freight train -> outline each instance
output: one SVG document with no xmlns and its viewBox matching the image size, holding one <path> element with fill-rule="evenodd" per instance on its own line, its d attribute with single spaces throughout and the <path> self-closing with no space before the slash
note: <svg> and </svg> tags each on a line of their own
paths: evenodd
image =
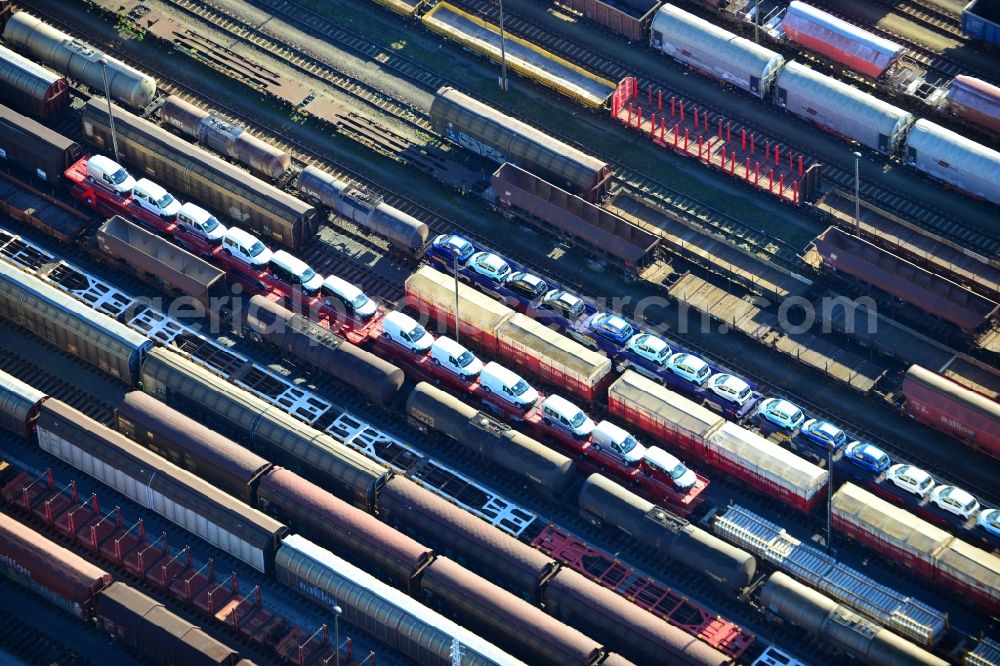
<svg viewBox="0 0 1000 666">
<path fill-rule="evenodd" d="M 149 449 L 192 470 L 184 472 L 114 432 L 9 377 L 4 377 L 5 424 L 17 433 L 28 432 L 40 446 L 127 494 L 130 488 L 159 493 L 159 487 L 190 480 L 225 491 L 282 520 L 269 519 L 268 530 L 254 538 L 248 519 L 233 516 L 234 511 L 264 515 L 221 493 L 213 509 L 191 494 L 173 492 L 146 504 L 167 517 L 191 516 L 197 534 L 260 570 L 277 568 L 278 581 L 285 581 L 281 563 L 302 558 L 285 554 L 291 544 L 286 537 L 286 524 L 340 552 L 347 553 L 431 604 L 459 618 L 476 617 L 475 628 L 508 643 L 514 640 L 522 657 L 534 662 L 586 664 L 599 663 L 606 650 L 503 589 L 480 580 L 450 560 L 397 533 L 390 525 L 401 525 L 411 532 L 427 533 L 429 528 L 415 529 L 413 522 L 439 525 L 439 533 L 452 534 L 450 552 L 464 559 L 511 555 L 508 564 L 521 562 L 515 573 L 497 563 L 491 571 L 501 580 L 518 580 L 519 589 L 530 600 L 540 593 L 578 626 L 590 613 L 575 612 L 576 603 L 610 609 L 622 624 L 616 630 L 613 623 L 586 627 L 587 633 L 621 646 L 642 663 L 654 653 L 670 654 L 684 663 L 719 664 L 728 662 L 728 658 L 614 594 L 568 570 L 555 576 L 555 563 L 452 506 L 407 479 L 396 477 L 383 484 L 377 501 L 384 524 L 289 471 L 277 467 L 144 394 L 130 393 L 116 414 L 120 430 L 139 439 Z M 642 632 L 643 640 L 632 648 L 624 645 L 613 633 Z M 463 532 L 460 525 L 479 542 L 463 546 L 454 540 Z M 139 469 L 149 474 L 149 484 L 130 482 Z M 316 552 L 309 545 L 297 540 L 292 551 Z M 356 607 L 353 611 L 370 613 L 369 622 L 377 618 L 377 612 Z M 205 474 L 204 482 L 190 472 Z M 373 561 L 372 553 L 385 553 Z"/>
<path fill-rule="evenodd" d="M 599 315 L 594 305 L 571 294 L 567 296 L 582 307 L 582 312 L 558 317 L 555 311 L 539 312 L 540 299 L 521 296 L 477 271 L 469 262 L 475 251 L 484 249 L 456 236 L 441 236 L 429 245 L 425 253 L 428 261 L 446 268 L 460 268 L 460 275 L 464 281 L 510 302 L 535 315 L 543 314 L 570 335 L 584 343 L 609 353 L 615 361 L 634 368 L 708 403 L 739 421 L 753 412 L 761 397 L 750 389 L 749 399 L 737 402 L 721 397 L 698 382 L 691 382 L 640 353 L 630 353 L 629 349 L 617 349 L 600 335 L 600 331 L 590 323 Z M 519 330 L 515 338 L 504 342 L 503 336 L 485 335 L 486 341 L 497 340 L 496 349 L 490 344 L 483 345 L 489 353 L 500 355 L 524 367 L 554 384 L 571 389 L 589 401 L 602 394 L 603 388 L 611 378 L 606 360 L 601 356 L 588 356 L 586 350 L 575 351 L 568 357 L 560 350 L 568 341 L 529 321 L 516 327 L 511 319 L 511 326 Z M 78 197 L 103 209 L 114 206 L 116 210 L 129 214 L 118 199 L 87 183 L 82 166 L 78 165 L 67 173 L 75 184 L 73 191 Z M 417 272 L 408 283 L 408 299 L 428 311 L 446 315 L 453 299 L 440 294 L 428 296 L 432 290 L 415 288 Z M 777 464 L 762 463 L 770 471 L 763 473 L 757 468 L 761 463 L 736 465 L 737 475 L 751 480 L 751 484 L 759 488 L 765 478 L 782 476 L 777 470 L 788 468 L 789 461 L 782 461 Z M 379 334 L 378 322 L 359 323 L 348 319 L 337 333 L 345 335 L 354 342 L 362 343 Z M 288 288 L 273 280 L 273 275 L 256 281 L 259 290 L 266 283 L 279 297 L 287 298 Z M 387 390 L 384 385 L 376 388 L 365 382 L 363 392 L 369 397 L 378 394 L 383 405 Z M 482 329 L 483 321 L 465 322 L 465 336 Z M 525 274 L 516 264 L 496 256 L 512 273 Z M 494 308 L 491 314 L 495 323 L 504 321 L 504 310 Z M 392 345 L 382 345 L 379 350 L 397 354 L 401 351 Z M 750 386 L 738 378 L 727 380 L 727 385 L 742 382 L 745 391 Z M 382 367 L 375 373 L 385 379 L 390 369 Z M 327 363 L 329 369 L 341 367 L 350 374 L 353 368 Z M 642 330 L 636 323 L 622 321 L 634 331 Z M 682 502 L 671 505 L 674 509 L 684 511 L 686 505 Z M 552 282 L 550 292 L 566 292 Z M 454 261 L 456 248 L 461 252 L 461 262 Z M 724 372 L 717 372 L 711 378 L 730 377 Z M 290 350 L 292 344 L 279 341 L 279 346 Z M 162 221 L 152 220 L 160 223 L 160 231 L 170 231 L 170 224 L 165 230 Z M 216 249 L 202 248 L 202 252 L 218 253 Z M 408 356 L 395 356 L 403 362 L 410 360 Z M 819 492 L 811 490 L 807 493 L 818 498 Z M 353 353 L 353 349 L 347 346 L 344 353 Z M 686 354 L 680 348 L 674 356 Z M 536 277 L 536 281 L 544 285 L 546 281 Z M 885 488 L 892 491 L 891 485 L 883 484 Z M 950 519 L 946 514 L 936 518 Z M 572 359 L 570 365 L 565 364 L 567 358 Z M 749 450 L 760 449 L 756 445 Z"/>
<path fill-rule="evenodd" d="M 82 619 L 94 622 L 100 631 L 131 648 L 151 662 L 168 666 L 179 664 L 198 666 L 234 666 L 239 658 L 237 652 L 168 610 L 160 603 L 123 582 L 113 582 L 111 574 L 4 514 L 0 514 L 0 569 L 9 578 Z"/>
<path fill-rule="evenodd" d="M 192 414 L 204 414 L 230 431 L 239 431 L 240 439 L 277 460 L 307 467 L 341 497 L 372 512 L 377 507 L 384 519 L 421 535 L 436 531 L 443 544 L 461 545 L 467 559 L 489 551 L 494 559 L 504 543 L 496 541 L 500 533 L 471 517 L 435 495 L 402 477 L 396 477 L 329 437 L 314 430 L 164 348 L 148 351 L 147 343 L 139 341 L 128 328 L 99 313 L 72 312 L 57 328 L 48 327 L 55 338 L 46 338 L 96 365 L 114 368 L 112 374 L 134 385 L 141 378 L 142 389 L 181 405 Z M 677 543 L 690 542 L 689 561 L 696 563 L 700 571 L 718 571 L 717 577 L 728 584 L 746 585 L 753 572 L 751 558 L 692 526 L 672 525 Z M 18 298 L 32 310 L 47 311 L 40 301 L 56 300 L 62 294 L 23 272 L 12 281 L 4 280 L 4 287 L 21 281 L 39 299 L 27 297 L 29 292 L 23 291 Z M 39 331 L 40 317 L 22 317 L 27 311 L 15 305 L 16 314 L 5 306 L 3 311 L 34 331 Z M 537 565 L 538 553 L 506 536 L 514 559 L 527 553 Z M 261 543 L 252 553 L 254 561 L 265 568 L 274 556 Z M 537 581 L 551 571 L 550 559 L 544 557 L 535 575 Z M 610 603 L 599 586 L 589 583 L 585 587 L 596 591 L 598 605 Z M 495 569 L 495 580 L 514 580 L 509 572 L 504 578 L 502 569 Z M 566 610 L 578 622 L 584 622 L 589 615 Z M 518 581 L 520 594 L 530 597 L 533 593 Z M 721 551 L 709 561 L 704 549 Z M 745 572 L 731 575 L 732 568 Z M 419 515 L 417 507 L 424 507 L 425 513 Z M 69 345 L 58 344 L 60 337 Z"/>
</svg>

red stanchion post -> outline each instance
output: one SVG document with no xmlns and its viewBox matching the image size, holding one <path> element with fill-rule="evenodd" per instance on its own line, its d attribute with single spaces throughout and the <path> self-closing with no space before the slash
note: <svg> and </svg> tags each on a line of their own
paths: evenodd
<svg viewBox="0 0 1000 666">
<path fill-rule="evenodd" d="M 779 192 L 778 190 L 779 195 L 783 195 L 784 185 L 784 179 L 785 177 L 783 173 L 779 175 Z"/>
<path fill-rule="evenodd" d="M 727 121 L 726 126 L 726 143 L 729 144 L 731 143 L 731 123 Z"/>
<path fill-rule="evenodd" d="M 671 118 L 677 117 L 676 116 L 676 100 L 675 96 L 671 96 L 670 103 L 671 114 Z"/>
<path fill-rule="evenodd" d="M 682 99 L 679 104 L 679 117 L 681 122 L 685 121 L 684 120 L 684 103 Z"/>
<path fill-rule="evenodd" d="M 657 104 L 658 108 L 658 111 L 662 113 L 663 104 L 663 100 L 662 89 L 658 89 L 658 100 Z"/>
<path fill-rule="evenodd" d="M 746 131 L 745 129 L 741 129 L 741 151 L 746 151 Z"/>
<path fill-rule="evenodd" d="M 651 123 L 650 134 L 651 138 L 655 137 L 656 125 L 656 117 L 655 113 L 651 115 Z"/>
<path fill-rule="evenodd" d="M 803 178 L 803 157 L 800 153 L 798 156 L 798 172 L 799 178 Z"/>
<path fill-rule="evenodd" d="M 798 205 L 798 181 L 796 180 L 797 181 L 793 181 L 793 202 Z"/>
<path fill-rule="evenodd" d="M 722 146 L 720 155 L 721 157 L 721 161 L 720 163 L 723 169 L 725 168 L 726 156 L 726 150 L 725 146 Z"/>
<path fill-rule="evenodd" d="M 679 135 L 679 125 L 675 123 L 673 132 L 674 134 L 673 146 L 676 149 L 678 145 Z"/>
<path fill-rule="evenodd" d="M 777 144 L 774 147 L 774 162 L 776 166 L 780 166 L 780 148 Z"/>
<path fill-rule="evenodd" d="M 755 186 L 759 184 L 760 168 L 760 164 L 757 162 L 755 162 L 754 167 L 754 182 Z"/>
<path fill-rule="evenodd" d="M 660 138 L 661 142 L 665 142 L 665 117 L 661 116 L 660 123 Z"/>
<path fill-rule="evenodd" d="M 684 142 L 684 151 L 686 152 L 688 151 L 689 141 L 689 129 L 685 127 Z"/>
<path fill-rule="evenodd" d="M 769 170 L 769 177 L 768 175 L 769 183 L 769 192 L 773 193 L 773 178 L 774 172 L 773 168 Z"/>
<path fill-rule="evenodd" d="M 703 145 L 703 138 L 700 134 L 698 137 L 698 159 L 702 159 Z"/>
<path fill-rule="evenodd" d="M 721 141 L 722 135 L 722 119 L 720 116 L 718 119 L 718 130 L 717 135 Z"/>
<path fill-rule="evenodd" d="M 696 128 L 699 124 L 699 112 L 697 108 L 697 107 L 693 109 L 694 126 L 695 124 Z"/>
<path fill-rule="evenodd" d="M 750 152 L 751 154 L 755 154 L 755 135 L 751 133 L 750 138 Z"/>
<path fill-rule="evenodd" d="M 641 126 L 642 120 L 642 107 L 638 107 L 637 112 L 637 118 L 636 127 L 638 130 Z"/>
<path fill-rule="evenodd" d="M 735 164 L 736 156 L 735 151 L 731 153 L 730 164 L 730 174 L 734 176 L 735 170 Z"/>
<path fill-rule="evenodd" d="M 748 156 L 745 160 L 744 168 L 745 170 L 745 175 L 744 173 L 745 180 L 749 181 L 750 173 L 750 161 Z"/>
</svg>

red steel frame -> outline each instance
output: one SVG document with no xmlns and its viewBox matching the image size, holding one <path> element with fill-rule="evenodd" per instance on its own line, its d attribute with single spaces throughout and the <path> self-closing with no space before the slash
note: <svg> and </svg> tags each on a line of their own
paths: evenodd
<svg viewBox="0 0 1000 666">
<path fill-rule="evenodd" d="M 648 136 L 654 144 L 700 161 L 748 184 L 761 191 L 765 191 L 787 203 L 798 205 L 815 197 L 821 183 L 821 166 L 809 157 L 789 150 L 776 141 L 761 138 L 743 128 L 733 128 L 732 123 L 716 113 L 688 104 L 686 109 L 684 100 L 651 87 L 642 95 L 635 77 L 627 77 L 621 81 L 612 96 L 611 118 Z"/>
<path fill-rule="evenodd" d="M 739 658 L 755 641 L 754 634 L 712 612 L 666 586 L 636 571 L 605 552 L 596 549 L 553 525 L 548 525 L 532 542 L 532 546 L 584 576 L 614 591 L 662 619 L 705 642 L 735 659 Z"/>
<path fill-rule="evenodd" d="M 288 620 L 264 608 L 260 587 L 256 586 L 249 596 L 240 594 L 238 577 L 235 572 L 222 582 L 217 582 L 214 560 L 209 560 L 197 570 L 188 545 L 171 555 L 166 532 L 153 542 L 148 541 L 144 523 L 141 518 L 127 527 L 119 506 L 102 515 L 96 493 L 83 502 L 79 500 L 75 480 L 57 489 L 53 473 L 51 469 L 34 479 L 22 469 L 0 491 L 5 501 L 40 520 L 53 531 L 106 560 L 131 575 L 150 584 L 195 608 L 212 620 L 229 626 L 253 643 L 274 649 L 284 660 L 305 664 L 332 664 L 335 653 L 328 640 L 317 643 L 299 627 L 289 627 Z M 351 641 L 347 638 L 347 663 L 353 663 Z M 320 630 L 326 636 L 324 624 Z"/>
</svg>

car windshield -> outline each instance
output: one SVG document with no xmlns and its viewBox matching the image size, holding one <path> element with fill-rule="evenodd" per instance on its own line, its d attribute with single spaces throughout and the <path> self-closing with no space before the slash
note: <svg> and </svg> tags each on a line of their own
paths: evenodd
<svg viewBox="0 0 1000 666">
<path fill-rule="evenodd" d="M 474 355 L 468 351 L 464 351 L 456 360 L 459 367 L 464 368 L 471 364 L 475 359 Z"/>
<path fill-rule="evenodd" d="M 620 443 L 620 448 L 623 453 L 629 453 L 638 446 L 638 442 L 633 436 L 629 435 Z"/>
<path fill-rule="evenodd" d="M 786 415 L 789 421 L 793 423 L 798 421 L 802 416 L 802 412 L 797 409 L 793 412 L 787 413 Z"/>
<path fill-rule="evenodd" d="M 687 471 L 686 467 L 683 464 L 679 463 L 669 472 L 671 479 L 676 480 L 683 476 Z"/>
<path fill-rule="evenodd" d="M 356 310 L 361 308 L 365 306 L 369 301 L 368 297 L 364 293 L 359 293 L 351 302 L 351 306 Z"/>
<path fill-rule="evenodd" d="M 416 341 L 422 339 L 426 335 L 426 331 L 419 324 L 415 324 L 413 328 L 406 334 L 408 338 L 412 341 Z"/>
<path fill-rule="evenodd" d="M 128 178 L 129 174 L 122 168 L 121 168 L 111 176 L 111 180 L 112 180 L 114 184 L 120 184 Z"/>
<path fill-rule="evenodd" d="M 933 484 L 933 480 L 929 476 L 925 478 L 924 479 L 919 485 L 921 489 L 925 488 Z"/>
<path fill-rule="evenodd" d="M 514 396 L 519 396 L 526 392 L 529 388 L 528 383 L 521 378 L 517 383 L 512 386 L 510 390 Z"/>
<path fill-rule="evenodd" d="M 158 207 L 162 209 L 166 208 L 175 201 L 172 195 L 167 193 L 156 202 Z"/>
<path fill-rule="evenodd" d="M 301 276 L 301 282 L 306 283 L 315 278 L 316 274 L 311 268 L 307 268 L 303 272 Z"/>
<path fill-rule="evenodd" d="M 209 216 L 203 224 L 203 229 L 207 232 L 211 232 L 220 226 L 220 222 L 213 216 Z"/>
<path fill-rule="evenodd" d="M 575 428 L 578 428 L 583 425 L 586 420 L 586 415 L 582 411 L 578 411 L 570 420 L 571 425 Z"/>
<path fill-rule="evenodd" d="M 249 248 L 249 254 L 251 257 L 255 257 L 261 254 L 266 249 L 263 243 L 258 240 Z"/>
<path fill-rule="evenodd" d="M 750 395 L 751 391 L 749 387 L 745 387 L 739 394 L 738 396 L 740 400 L 746 399 Z"/>
<path fill-rule="evenodd" d="M 701 368 L 697 375 L 699 379 L 703 379 L 709 375 L 711 371 L 707 365 Z"/>
</svg>

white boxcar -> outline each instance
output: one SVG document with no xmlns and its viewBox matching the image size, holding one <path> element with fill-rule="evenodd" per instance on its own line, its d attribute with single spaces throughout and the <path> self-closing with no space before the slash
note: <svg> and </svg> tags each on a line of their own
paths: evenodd
<svg viewBox="0 0 1000 666">
<path fill-rule="evenodd" d="M 782 29 L 790 40 L 820 54 L 828 57 L 856 71 L 875 79 L 879 77 L 907 51 L 904 47 L 860 28 L 798 0 L 792 0 L 782 21 Z"/>
<path fill-rule="evenodd" d="M 776 101 L 778 106 L 835 134 L 887 155 L 892 155 L 901 147 L 906 130 L 914 119 L 912 114 L 835 79 L 818 73 L 799 63 L 793 61 L 787 63 L 776 79 Z"/>
<path fill-rule="evenodd" d="M 444 334 L 445 330 L 455 331 L 454 319 L 456 298 L 454 276 L 423 265 L 405 281 L 406 305 L 420 313 L 419 321 L 427 321 L 426 328 L 434 334 Z M 496 347 L 496 329 L 515 313 L 509 307 L 463 283 L 458 284 L 459 317 L 461 321 L 460 339 L 463 344 L 475 343 L 492 353 Z"/>
<path fill-rule="evenodd" d="M 483 639 L 328 551 L 297 535 L 285 539 L 277 554 L 275 568 L 278 581 L 330 611 L 337 605 L 342 609 L 344 621 L 387 643 L 417 663 L 433 666 L 450 666 L 457 662 L 464 666 L 519 665 L 523 663 Z"/>
<path fill-rule="evenodd" d="M 791 452 L 751 431 L 732 423 L 728 422 L 707 436 L 706 444 L 711 456 L 729 461 L 731 468 L 741 470 L 740 476 L 750 484 L 767 492 L 781 501 L 806 513 L 810 512 L 823 496 L 828 480 L 827 472 Z"/>
<path fill-rule="evenodd" d="M 666 4 L 654 15 L 650 30 L 650 43 L 652 47 L 682 63 L 707 75 L 729 83 L 760 98 L 764 98 L 785 59 L 780 54 L 716 26 L 671 4 Z"/>
<path fill-rule="evenodd" d="M 910 130 L 906 139 L 905 162 L 922 172 L 973 196 L 1000 204 L 1000 152 L 975 142 L 941 126 L 924 119 L 918 119 Z"/>
<path fill-rule="evenodd" d="M 278 543 L 287 531 L 283 524 L 229 496 L 201 479 L 169 462 L 57 400 L 51 399 L 43 403 L 37 426 L 38 446 L 177 525 L 262 572 L 270 571 Z"/>
</svg>

